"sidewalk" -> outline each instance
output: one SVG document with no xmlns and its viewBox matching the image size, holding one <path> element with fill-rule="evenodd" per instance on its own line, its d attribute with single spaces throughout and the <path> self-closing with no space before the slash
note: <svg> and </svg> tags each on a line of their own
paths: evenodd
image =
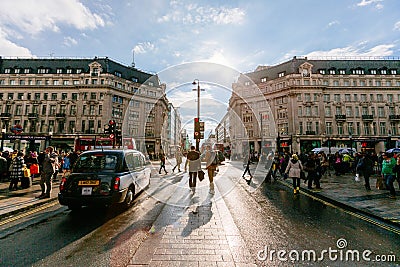
<svg viewBox="0 0 400 267">
<path fill-rule="evenodd" d="M 318 197 L 327 202 L 350 211 L 366 215 L 398 227 L 400 227 L 400 190 L 397 182 L 394 183 L 397 195 L 397 199 L 390 199 L 388 196 L 389 190 L 379 190 L 375 187 L 376 183 L 377 175 L 373 175 L 370 179 L 371 191 L 367 191 L 364 186 L 364 181 L 362 176 L 360 176 L 360 182 L 355 182 L 354 175 L 348 174 L 336 176 L 332 170 L 330 173 L 324 175 L 321 180 L 321 184 L 322 190 L 311 190 L 307 189 L 307 186 L 302 180 L 301 185 L 301 191 L 310 195 Z M 292 179 L 282 180 L 281 182 L 292 188 Z"/>
<path fill-rule="evenodd" d="M 14 191 L 9 191 L 9 182 L 0 182 L 0 220 L 8 217 L 18 213 L 53 201 L 57 199 L 57 195 L 59 191 L 58 188 L 61 177 L 60 174 L 57 180 L 53 182 L 53 189 L 51 192 L 51 197 L 47 199 L 40 199 L 34 198 L 41 194 L 41 189 L 39 183 L 41 177 L 34 178 L 33 185 L 29 188 L 25 189 L 21 189 Z"/>
</svg>

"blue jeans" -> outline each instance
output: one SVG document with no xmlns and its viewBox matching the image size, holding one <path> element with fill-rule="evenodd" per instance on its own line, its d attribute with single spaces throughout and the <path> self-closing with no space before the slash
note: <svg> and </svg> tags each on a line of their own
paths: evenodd
<svg viewBox="0 0 400 267">
<path fill-rule="evenodd" d="M 395 196 L 396 194 L 393 183 L 394 183 L 396 177 L 394 176 L 396 175 L 390 174 L 384 174 L 385 182 L 386 185 L 390 192 L 390 195 Z"/>
</svg>

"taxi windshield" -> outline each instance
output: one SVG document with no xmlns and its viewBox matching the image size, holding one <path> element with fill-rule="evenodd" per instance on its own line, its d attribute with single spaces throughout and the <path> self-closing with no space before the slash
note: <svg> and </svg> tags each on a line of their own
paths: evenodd
<svg viewBox="0 0 400 267">
<path fill-rule="evenodd" d="M 78 159 L 73 168 L 72 172 L 89 172 L 110 171 L 116 171 L 116 169 L 118 165 L 118 155 L 112 154 L 100 153 L 96 153 L 98 154 L 89 154 L 81 155 Z"/>
</svg>

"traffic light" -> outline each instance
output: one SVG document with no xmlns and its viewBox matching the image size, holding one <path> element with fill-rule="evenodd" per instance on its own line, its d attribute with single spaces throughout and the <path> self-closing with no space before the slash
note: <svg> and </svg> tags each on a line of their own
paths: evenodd
<svg viewBox="0 0 400 267">
<path fill-rule="evenodd" d="M 110 134 L 110 130 L 109 125 L 106 125 L 104 129 L 104 133 L 106 134 Z"/>
<path fill-rule="evenodd" d="M 199 118 L 195 118 L 194 121 L 194 139 L 200 139 L 200 125 Z"/>
<path fill-rule="evenodd" d="M 109 120 L 108 127 L 110 135 L 111 134 L 115 134 L 116 126 L 116 122 L 113 120 Z"/>
<path fill-rule="evenodd" d="M 116 142 L 117 144 L 122 145 L 122 131 L 119 129 L 118 128 L 115 132 L 115 136 Z"/>
</svg>

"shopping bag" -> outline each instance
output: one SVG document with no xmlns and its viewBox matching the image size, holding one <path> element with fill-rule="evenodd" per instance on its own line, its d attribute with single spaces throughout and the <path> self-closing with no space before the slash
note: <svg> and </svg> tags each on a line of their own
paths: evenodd
<svg viewBox="0 0 400 267">
<path fill-rule="evenodd" d="M 355 176 L 355 178 L 354 178 L 356 182 L 359 182 L 360 180 L 359 174 L 358 172 Z"/>
<path fill-rule="evenodd" d="M 203 170 L 199 170 L 198 172 L 198 176 L 200 181 L 204 180 L 204 178 L 205 174 Z"/>
</svg>

